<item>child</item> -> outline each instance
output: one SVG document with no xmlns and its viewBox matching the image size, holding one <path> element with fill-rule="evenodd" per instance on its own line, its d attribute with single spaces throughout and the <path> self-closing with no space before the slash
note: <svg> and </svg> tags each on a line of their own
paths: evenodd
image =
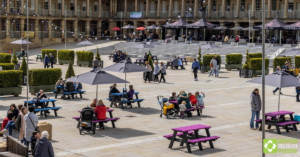
<svg viewBox="0 0 300 157">
<path fill-rule="evenodd" d="M 191 95 L 193 94 L 189 92 L 188 95 L 190 101 L 192 105 L 192 106 L 196 106 L 197 104 L 197 100 L 195 96 L 193 95 Z"/>
<path fill-rule="evenodd" d="M 185 101 L 181 101 L 183 102 L 179 105 L 180 111 L 180 118 L 183 119 L 184 119 L 184 113 L 186 109 L 186 102 Z"/>
<path fill-rule="evenodd" d="M 107 109 L 102 100 L 99 100 L 96 108 L 95 109 L 95 113 L 98 121 L 99 120 L 105 120 L 106 118 L 106 109 Z M 102 129 L 104 129 L 104 125 L 103 122 L 99 122 L 100 129 L 104 130 Z"/>
<path fill-rule="evenodd" d="M 197 91 L 195 94 L 197 101 L 197 105 L 198 103 L 197 108 L 198 116 L 200 116 L 199 108 L 204 107 L 204 103 L 203 99 L 205 98 L 205 95 L 202 91 L 201 94 Z"/>
</svg>

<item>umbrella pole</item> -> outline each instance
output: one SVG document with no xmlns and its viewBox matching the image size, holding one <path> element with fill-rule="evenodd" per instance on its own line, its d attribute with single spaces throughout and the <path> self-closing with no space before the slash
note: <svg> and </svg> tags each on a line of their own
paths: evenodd
<svg viewBox="0 0 300 157">
<path fill-rule="evenodd" d="M 96 98 L 98 101 L 98 86 L 97 84 L 96 91 Z"/>
<path fill-rule="evenodd" d="M 125 73 L 125 91 L 126 89 L 126 84 L 127 78 L 126 71 Z"/>
<path fill-rule="evenodd" d="M 279 88 L 279 92 L 278 101 L 278 113 L 280 109 L 280 98 L 281 92 L 281 88 Z"/>
</svg>

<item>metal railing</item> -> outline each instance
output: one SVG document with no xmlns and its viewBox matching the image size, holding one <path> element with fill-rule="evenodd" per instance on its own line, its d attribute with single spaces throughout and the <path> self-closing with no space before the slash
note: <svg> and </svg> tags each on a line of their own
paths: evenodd
<svg viewBox="0 0 300 157">
<path fill-rule="evenodd" d="M 11 31 L 10 34 L 10 38 L 21 38 L 21 32 L 19 31 Z"/>
<path fill-rule="evenodd" d="M 64 16 L 70 17 L 74 17 L 74 10 L 65 10 L 66 15 Z"/>
<path fill-rule="evenodd" d="M 163 18 L 168 18 L 168 12 L 160 12 L 160 17 Z"/>
<path fill-rule="evenodd" d="M 35 14 L 35 9 L 31 8 L 29 8 L 29 15 L 31 16 Z M 27 13 L 27 8 L 24 8 L 24 13 L 22 14 L 26 15 Z"/>
<path fill-rule="evenodd" d="M 74 34 L 70 32 L 67 32 L 67 38 L 74 38 Z"/>
<path fill-rule="evenodd" d="M 2 39 L 6 38 L 6 31 L 0 31 L 0 39 Z"/>
<path fill-rule="evenodd" d="M 99 17 L 99 12 L 90 11 L 89 14 L 90 17 Z"/>
<path fill-rule="evenodd" d="M 102 18 L 109 18 L 110 16 L 110 12 L 108 11 L 103 11 L 102 14 Z"/>
<path fill-rule="evenodd" d="M 11 7 L 9 10 L 10 15 L 11 14 L 14 14 L 21 13 L 21 12 L 20 8 L 13 7 L 15 8 Z"/>
<path fill-rule="evenodd" d="M 60 17 L 62 15 L 62 11 L 57 9 L 52 9 L 51 12 L 51 16 L 58 17 Z"/>
<path fill-rule="evenodd" d="M 52 31 L 52 38 L 62 38 L 62 32 L 60 31 Z"/>
<path fill-rule="evenodd" d="M 77 13 L 77 17 L 87 17 L 87 12 L 85 11 L 78 10 Z"/>
<path fill-rule="evenodd" d="M 38 33 L 38 37 L 41 39 L 50 37 L 49 36 L 48 31 L 39 31 Z"/>
<path fill-rule="evenodd" d="M 155 11 L 149 11 L 148 18 L 157 18 L 157 12 Z"/>
</svg>

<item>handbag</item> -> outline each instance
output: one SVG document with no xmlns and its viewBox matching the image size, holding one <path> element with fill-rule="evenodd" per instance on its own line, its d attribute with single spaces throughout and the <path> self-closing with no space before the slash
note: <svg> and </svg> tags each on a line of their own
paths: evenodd
<svg viewBox="0 0 300 157">
<path fill-rule="evenodd" d="M 35 129 L 35 131 L 40 132 L 40 131 L 39 127 L 34 125 L 29 115 L 28 116 L 31 122 Z"/>
</svg>

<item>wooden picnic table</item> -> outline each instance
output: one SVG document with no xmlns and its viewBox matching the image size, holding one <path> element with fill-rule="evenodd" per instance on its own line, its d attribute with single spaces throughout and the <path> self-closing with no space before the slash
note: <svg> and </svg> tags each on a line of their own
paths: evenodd
<svg viewBox="0 0 300 157">
<path fill-rule="evenodd" d="M 41 100 L 36 100 L 24 101 L 24 106 L 26 107 L 31 105 L 35 107 L 34 112 L 41 112 L 41 115 L 45 114 L 44 115 L 46 118 L 47 116 L 47 112 L 45 111 L 54 110 L 55 117 L 57 117 L 57 110 L 62 108 L 60 107 L 56 107 L 55 105 L 56 99 L 43 99 Z M 49 103 L 53 104 L 52 105 L 52 107 L 48 107 Z M 38 108 L 38 104 L 41 104 L 41 108 Z"/>
<path fill-rule="evenodd" d="M 170 135 L 165 135 L 164 137 L 171 140 L 170 141 L 169 148 L 172 148 L 175 141 L 176 141 L 180 142 L 180 146 L 182 146 L 185 144 L 186 144 L 188 152 L 191 153 L 191 149 L 190 144 L 198 143 L 200 151 L 201 150 L 203 150 L 201 143 L 201 142 L 205 142 L 209 141 L 210 147 L 213 148 L 214 148 L 212 141 L 213 141 L 219 138 L 218 136 L 210 136 L 209 128 L 210 130 L 211 126 L 210 126 L 199 124 L 196 125 L 193 125 L 175 128 L 172 128 L 173 132 L 173 133 L 170 138 Z M 201 136 L 203 135 L 199 135 L 199 130 L 205 130 L 206 134 L 207 135 Z"/>
<path fill-rule="evenodd" d="M 294 112 L 290 111 L 286 111 L 282 110 L 284 111 L 280 111 L 270 112 L 265 114 L 265 120 L 266 118 L 265 124 L 268 125 L 268 129 L 271 129 L 272 126 L 275 126 L 278 134 L 281 134 L 280 129 L 281 126 L 283 128 L 287 131 L 285 132 L 289 132 L 289 130 L 292 130 L 297 131 L 297 126 L 295 125 L 300 123 L 299 122 L 294 120 L 293 116 Z M 291 120 L 287 120 L 285 117 L 285 115 L 289 115 L 290 119 Z M 261 121 L 263 120 L 259 119 L 261 120 L 257 120 L 255 121 L 261 123 Z M 261 125 L 259 130 L 262 130 L 262 123 Z M 293 127 L 288 127 L 291 126 Z"/>
<path fill-rule="evenodd" d="M 141 102 L 145 99 L 139 99 L 138 94 L 140 93 L 138 92 L 134 92 L 135 98 L 137 99 L 129 100 L 123 100 L 121 99 L 126 98 L 127 94 L 126 92 L 123 92 L 119 93 L 113 93 L 111 94 L 111 98 L 108 98 L 109 101 L 111 101 L 110 107 L 112 107 L 114 102 L 115 102 L 119 103 L 119 107 L 120 105 L 123 110 L 124 108 L 124 104 L 130 102 L 137 102 L 139 108 L 140 106 L 140 102 Z"/>
</svg>

